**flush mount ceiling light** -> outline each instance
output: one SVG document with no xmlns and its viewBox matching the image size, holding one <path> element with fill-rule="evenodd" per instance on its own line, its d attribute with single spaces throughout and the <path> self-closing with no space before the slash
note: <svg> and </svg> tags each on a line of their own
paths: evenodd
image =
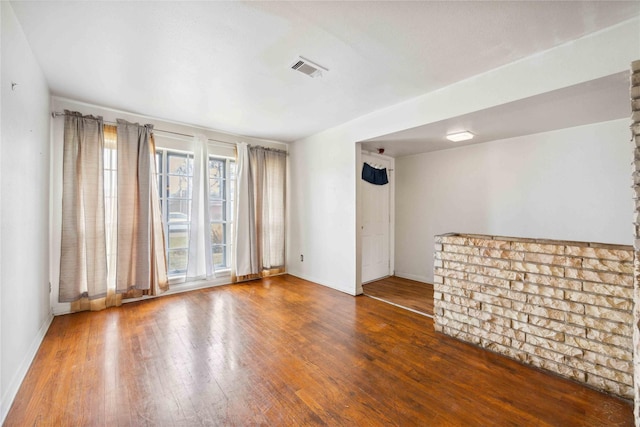
<svg viewBox="0 0 640 427">
<path fill-rule="evenodd" d="M 468 131 L 463 131 L 461 132 L 453 133 L 446 136 L 447 139 L 454 142 L 458 142 L 472 139 L 474 136 L 474 134 Z"/>
<path fill-rule="evenodd" d="M 328 69 L 305 58 L 301 56 L 293 63 L 291 67 L 292 69 L 300 72 L 309 76 L 313 78 L 318 77 L 322 77 L 323 72 L 328 72 Z"/>
</svg>

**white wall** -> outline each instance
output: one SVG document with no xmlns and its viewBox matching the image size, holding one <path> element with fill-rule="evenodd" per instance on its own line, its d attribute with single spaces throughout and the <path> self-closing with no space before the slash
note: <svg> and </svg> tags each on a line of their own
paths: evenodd
<svg viewBox="0 0 640 427">
<path fill-rule="evenodd" d="M 433 255 L 434 235 L 453 232 L 626 244 L 632 244 L 632 199 L 629 170 L 632 159 L 632 150 L 629 140 L 629 119 L 613 121 L 406 157 L 396 159 L 396 275 L 431 283 L 433 278 Z"/>
<path fill-rule="evenodd" d="M 332 136 L 330 133 L 290 145 L 289 170 L 289 219 L 287 253 L 287 268 L 289 273 L 351 294 L 355 294 L 356 275 L 361 274 L 356 269 L 355 235 L 356 219 L 355 201 L 356 197 L 356 183 L 354 175 L 356 160 L 356 145 L 345 139 L 338 133 Z M 304 255 L 304 261 L 300 262 L 300 255 Z"/>
<path fill-rule="evenodd" d="M 49 168 L 50 159 L 49 138 L 49 93 L 46 81 L 8 2 L 1 2 L 1 95 L 0 186 L 0 308 L 0 422 L 4 419 L 27 370 L 51 321 L 49 302 Z M 18 83 L 14 90 L 10 89 L 12 81 Z"/>
<path fill-rule="evenodd" d="M 367 139 L 453 117 L 628 70 L 630 62 L 640 57 L 640 17 L 621 24 L 438 90 L 370 114 L 296 142 L 290 146 L 291 155 L 289 213 L 290 221 L 287 264 L 290 273 L 352 294 L 360 293 L 360 245 L 357 179 L 358 181 L 359 147 L 354 154 L 354 145 Z M 306 254 L 304 264 L 299 261 L 300 253 Z M 623 171 L 629 173 L 628 164 Z"/>
</svg>

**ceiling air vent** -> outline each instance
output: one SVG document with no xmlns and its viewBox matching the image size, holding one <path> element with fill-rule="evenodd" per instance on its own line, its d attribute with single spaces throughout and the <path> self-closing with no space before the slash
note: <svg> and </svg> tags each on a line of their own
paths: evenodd
<svg viewBox="0 0 640 427">
<path fill-rule="evenodd" d="M 322 77 L 323 73 L 329 71 L 328 69 L 317 64 L 305 58 L 300 56 L 296 62 L 291 66 L 292 69 L 300 72 L 309 76 L 313 78 L 318 77 Z"/>
</svg>

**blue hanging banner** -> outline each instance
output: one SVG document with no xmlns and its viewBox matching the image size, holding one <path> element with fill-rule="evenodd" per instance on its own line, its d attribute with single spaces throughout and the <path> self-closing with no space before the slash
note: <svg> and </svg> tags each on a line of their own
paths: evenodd
<svg viewBox="0 0 640 427">
<path fill-rule="evenodd" d="M 386 168 L 379 169 L 375 168 L 368 164 L 364 162 L 362 172 L 362 179 L 370 183 L 377 185 L 384 185 L 388 183 L 388 179 L 387 172 Z"/>
</svg>

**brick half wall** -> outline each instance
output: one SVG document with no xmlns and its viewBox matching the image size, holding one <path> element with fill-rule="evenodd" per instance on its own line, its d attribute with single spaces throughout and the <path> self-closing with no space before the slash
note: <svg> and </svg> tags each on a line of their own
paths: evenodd
<svg viewBox="0 0 640 427">
<path fill-rule="evenodd" d="M 640 60 L 631 63 L 631 83 L 630 87 L 632 115 L 631 118 L 631 138 L 633 149 L 632 178 L 632 184 L 634 200 L 634 245 L 636 257 L 635 262 L 634 299 L 635 303 L 634 314 L 634 358 L 635 392 L 634 413 L 635 425 L 640 427 Z"/>
<path fill-rule="evenodd" d="M 631 246 L 591 243 L 459 234 L 448 234 L 435 237 L 434 268 L 434 305 L 436 330 L 531 365 L 586 384 L 600 390 L 629 399 L 633 398 L 633 270 L 634 252 Z"/>
</svg>

